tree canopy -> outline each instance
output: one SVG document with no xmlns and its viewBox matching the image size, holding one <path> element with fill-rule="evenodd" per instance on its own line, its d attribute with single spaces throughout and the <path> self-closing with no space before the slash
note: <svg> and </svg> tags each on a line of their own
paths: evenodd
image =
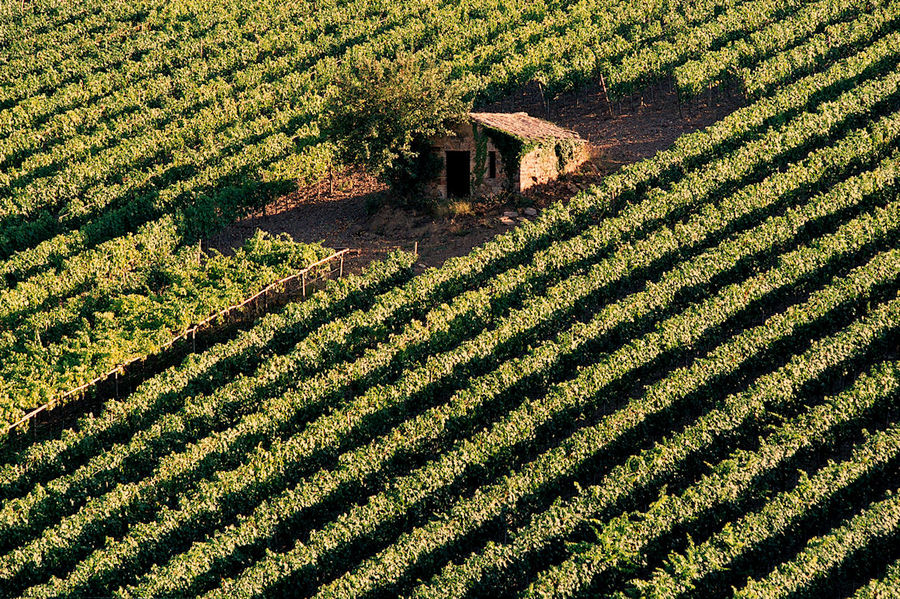
<svg viewBox="0 0 900 599">
<path fill-rule="evenodd" d="M 427 63 L 411 54 L 391 61 L 357 57 L 331 89 L 326 104 L 323 132 L 336 146 L 338 159 L 343 163 L 362 165 L 371 173 L 402 191 L 411 191 L 434 166 L 428 156 L 428 138 L 448 133 L 453 123 L 461 120 L 468 111 L 470 102 L 465 100 L 461 87 L 449 81 L 449 68 L 439 63 Z"/>
</svg>

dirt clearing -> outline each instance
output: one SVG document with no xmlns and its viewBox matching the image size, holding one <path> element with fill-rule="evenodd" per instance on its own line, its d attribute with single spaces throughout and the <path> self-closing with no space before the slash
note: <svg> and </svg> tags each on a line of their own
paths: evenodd
<svg viewBox="0 0 900 599">
<path fill-rule="evenodd" d="M 358 271 L 369 262 L 396 248 L 411 250 L 417 245 L 419 253 L 419 268 L 438 266 L 450 257 L 466 254 L 474 247 L 527 219 L 534 217 L 534 212 L 556 201 L 564 201 L 622 166 L 647 158 L 668 147 L 681 135 L 707 126 L 727 115 L 741 105 L 741 99 L 731 94 L 716 92 L 680 108 L 670 82 L 664 82 L 633 98 L 608 106 L 599 86 L 560 96 L 547 102 L 537 85 L 528 86 L 501 101 L 480 107 L 484 111 L 523 111 L 576 131 L 592 144 L 594 157 L 577 172 L 552 183 L 536 187 L 525 194 L 469 203 L 460 215 L 439 216 L 423 210 L 396 207 L 380 202 L 372 211 L 367 208 L 387 189 L 370 176 L 358 171 L 347 171 L 279 198 L 260 211 L 242 219 L 208 240 L 208 246 L 227 253 L 239 246 L 259 228 L 272 233 L 286 232 L 300 242 L 321 242 L 332 248 L 350 247 L 360 250 L 360 256 L 350 266 L 350 271 Z"/>
</svg>

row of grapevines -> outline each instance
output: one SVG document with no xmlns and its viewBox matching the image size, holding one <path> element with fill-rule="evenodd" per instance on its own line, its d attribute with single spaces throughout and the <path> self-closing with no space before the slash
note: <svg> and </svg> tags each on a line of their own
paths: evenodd
<svg viewBox="0 0 900 599">
<path fill-rule="evenodd" d="M 21 86 L 21 81 L 17 81 L 15 75 L 25 78 L 39 71 L 42 64 L 55 64 L 55 74 L 65 73 L 78 68 L 77 62 L 92 51 L 86 40 L 86 34 L 96 35 L 113 30 L 132 29 L 145 10 L 139 3 L 127 4 L 117 2 L 101 7 L 98 3 L 78 5 L 78 10 L 70 12 L 64 11 L 57 12 L 57 20 L 32 10 L 16 11 L 20 14 L 4 15 L 3 25 L 11 26 L 17 35 L 11 37 L 8 42 L 11 52 L 2 63 L 4 68 L 1 88 L 5 93 L 0 98 L 0 105 L 6 106 L 17 98 L 8 91 Z M 35 62 L 29 63 L 28 57 L 35 57 Z M 30 93 L 39 93 L 44 90 L 36 89 Z M 92 49 L 96 53 L 96 43 Z"/>
<path fill-rule="evenodd" d="M 10 137 L 4 147 L 8 150 L 20 144 L 26 133 L 38 126 L 46 127 L 47 132 L 61 134 L 71 132 L 78 126 L 90 125 L 90 121 L 77 118 L 80 111 L 70 111 L 76 107 L 83 107 L 86 102 L 97 100 L 114 91 L 113 84 L 123 85 L 147 61 L 157 59 L 150 52 L 158 52 L 172 64 L 172 50 L 194 38 L 193 34 L 208 35 L 214 41 L 217 31 L 182 31 L 185 38 L 180 39 L 172 32 L 159 31 L 148 34 L 137 32 L 129 25 L 124 25 L 116 32 L 78 38 L 78 47 L 62 48 L 50 46 L 44 52 L 22 53 L 22 60 L 31 59 L 27 64 L 8 64 L 8 70 L 19 69 L 20 78 L 7 80 L 4 109 L 0 110 L 0 131 Z M 44 71 L 42 67 L 61 64 L 60 52 L 68 54 L 77 71 L 67 73 L 64 79 L 49 82 L 40 80 L 41 76 L 54 77 L 52 67 Z M 103 48 L 114 39 L 118 43 L 107 48 Z M 110 19 L 108 25 L 115 27 L 117 21 Z M 11 157 L 5 151 L 4 164 Z"/>
<path fill-rule="evenodd" d="M 785 404 L 793 401 L 787 389 L 799 389 L 803 380 L 812 380 L 830 364 L 849 359 L 891 324 L 890 316 L 896 309 L 895 302 L 877 312 L 880 316 L 856 323 L 838 337 L 820 342 L 776 373 L 756 383 L 751 390 L 732 399 L 725 407 L 736 410 L 726 426 L 706 427 L 707 422 L 723 413 L 718 410 L 640 457 L 631 457 L 628 464 L 614 468 L 599 487 L 585 490 L 570 501 L 560 501 L 536 517 L 507 544 L 491 543 L 459 565 L 451 565 L 418 592 L 435 596 L 461 595 L 474 587 L 484 590 L 508 584 L 516 564 L 567 536 L 579 526 L 614 506 L 635 488 L 679 471 L 682 460 L 697 451 L 695 445 L 735 430 L 769 398 L 768 387 L 777 383 L 786 386 L 777 396 Z M 627 431 L 647 420 L 652 414 L 667 410 L 686 394 L 693 393 L 694 385 L 716 379 L 717 371 L 737 369 L 740 362 L 780 338 L 791 335 L 823 317 L 865 289 L 891 275 L 882 269 L 884 256 L 855 274 L 811 296 L 809 304 L 796 306 L 769 319 L 764 325 L 748 329 L 691 366 L 678 370 L 615 413 L 567 439 L 551 460 L 572 472 Z M 671 345 L 699 339 L 706 328 L 716 326 L 702 305 L 648 339 L 636 341 L 582 373 L 569 387 L 568 394 L 585 393 L 592 397 L 617 379 L 618 373 L 636 360 L 627 356 L 628 351 L 645 358 L 663 354 Z M 861 217 L 821 243 L 796 251 L 783 267 L 797 275 L 816 270 L 828 263 L 821 251 L 829 245 L 838 252 L 865 246 L 880 227 L 882 237 L 888 233 L 893 210 L 880 213 L 876 228 L 871 217 Z M 478 502 L 468 500 L 454 509 L 456 527 L 489 509 L 484 517 L 491 519 L 493 510 L 508 504 L 513 488 L 526 497 L 530 489 L 546 480 L 539 476 L 548 466 L 540 461 L 522 473 L 477 491 Z M 781 286 L 779 268 L 727 289 L 707 302 L 711 308 L 721 302 L 738 312 L 754 299 L 744 289 L 758 286 L 762 294 Z M 718 320 L 730 317 L 719 308 Z M 789 276 L 784 284 L 793 284 L 795 276 Z"/>
<path fill-rule="evenodd" d="M 690 3 L 681 3 L 676 11 L 666 2 L 620 2 L 598 11 L 594 0 L 584 0 L 571 5 L 564 15 L 550 15 L 542 24 L 536 24 L 529 33 L 525 47 L 511 47 L 512 37 L 496 39 L 476 52 L 455 59 L 454 71 L 464 83 L 464 87 L 484 99 L 502 97 L 510 89 L 537 79 L 553 93 L 590 82 L 604 63 L 615 63 L 642 46 L 675 36 L 711 18 L 718 12 L 734 4 L 733 0 L 706 0 Z M 521 36 L 522 31 L 517 29 L 516 35 Z"/>
<path fill-rule="evenodd" d="M 3 409 L 0 421 L 5 428 L 28 410 L 49 401 L 133 359 L 154 354 L 172 338 L 196 323 L 254 294 L 271 282 L 281 279 L 332 253 L 318 245 L 298 244 L 281 239 L 266 239 L 258 233 L 231 257 L 216 255 L 203 260 L 190 247 L 167 257 L 170 247 L 132 247 L 138 254 L 128 253 L 120 257 L 122 261 L 147 260 L 144 278 L 106 286 L 102 282 L 80 295 L 77 302 L 68 302 L 64 310 L 44 310 L 38 318 L 3 320 L 10 325 L 0 342 L 0 405 Z M 18 298 L 25 303 L 43 303 L 45 288 L 38 288 L 37 297 Z M 103 264 L 88 276 L 102 280 L 108 273 L 109 264 Z M 172 239 L 162 235 L 163 242 Z"/>
<path fill-rule="evenodd" d="M 773 22 L 741 39 L 736 40 L 713 52 L 705 53 L 702 57 L 685 62 L 674 69 L 674 77 L 681 93 L 689 96 L 696 95 L 706 90 L 708 86 L 719 83 L 724 77 L 761 58 L 800 42 L 823 27 L 848 16 L 859 14 L 861 8 L 868 7 L 868 0 L 822 0 L 801 6 L 796 12 Z"/>
<path fill-rule="evenodd" d="M 12 288 L 0 291 L 0 322 L 11 327 L 23 317 L 54 303 L 59 303 L 78 290 L 102 285 L 105 280 L 111 285 L 115 284 L 112 280 L 115 275 L 145 268 L 175 251 L 180 240 L 176 223 L 170 218 L 156 222 L 132 235 L 111 240 L 93 252 L 84 252 L 60 265 L 58 269 L 45 272 Z"/>
<path fill-rule="evenodd" d="M 856 386 L 823 406 L 816 406 L 773 431 L 754 452 L 738 451 L 713 467 L 711 471 L 678 496 L 662 495 L 645 511 L 625 512 L 598 525 L 597 540 L 590 543 L 588 549 L 540 576 L 525 595 L 536 597 L 568 597 L 601 577 L 615 579 L 640 567 L 648 558 L 648 544 L 681 525 L 702 519 L 706 514 L 717 512 L 724 516 L 725 507 L 742 497 L 765 492 L 765 480 L 774 476 L 798 452 L 821 441 L 830 429 L 859 414 L 859 410 L 870 409 L 877 401 L 892 397 L 896 392 L 896 379 L 881 377 L 883 387 L 873 388 L 869 379 L 862 382 L 870 396 L 862 396 Z M 746 515 L 729 527 L 723 535 L 734 540 L 743 550 L 766 542 L 765 534 L 777 534 L 777 530 L 766 530 L 767 526 L 783 527 L 805 516 L 819 504 L 846 487 L 882 472 L 900 453 L 900 431 L 892 430 L 884 438 L 867 445 L 849 460 L 825 467 L 809 481 L 800 481 L 795 489 L 773 499 L 759 512 Z M 693 576 L 726 561 L 720 546 L 711 552 L 712 561 L 705 561 L 704 546 L 678 562 L 679 570 Z M 662 587 L 665 595 L 673 596 L 678 586 L 666 584 Z M 647 586 L 637 585 L 641 593 L 651 591 Z"/>
<path fill-rule="evenodd" d="M 878 559 L 880 553 L 896 543 L 897 530 L 900 526 L 900 495 L 895 490 L 890 497 L 869 506 L 843 526 L 811 541 L 795 559 L 780 565 L 765 579 L 752 581 L 745 587 L 736 591 L 735 596 L 740 598 L 767 599 L 798 596 L 802 590 L 811 595 L 826 589 L 809 589 L 805 587 L 816 586 L 831 570 L 840 566 L 851 557 L 862 560 L 867 557 Z M 876 445 L 869 451 L 872 461 L 876 460 L 893 450 L 895 458 L 898 432 L 896 427 L 888 432 L 874 435 L 868 445 Z M 897 592 L 896 586 L 888 592 Z"/>
<path fill-rule="evenodd" d="M 384 557 L 367 566 L 365 574 L 357 573 L 342 580 L 341 584 L 335 592 L 338 596 L 343 593 L 353 593 L 352 588 L 361 591 L 374 581 L 378 581 L 382 584 L 398 573 L 397 565 L 406 561 L 414 561 L 421 564 L 421 555 L 437 549 L 430 543 L 434 541 L 425 542 L 423 536 L 417 536 L 406 542 L 400 543 L 398 547 L 392 547 L 387 553 L 389 557 Z M 469 526 L 447 521 L 443 523 L 442 528 L 443 534 L 450 530 L 462 537 Z M 525 374 L 530 374 L 531 365 L 527 363 L 517 363 L 516 367 L 524 369 Z M 415 557 L 406 552 L 412 551 L 411 547 L 415 547 Z M 610 326 L 619 326 L 617 320 L 613 320 Z M 454 524 L 459 526 L 458 532 L 453 528 Z M 696 282 L 701 285 L 703 279 Z M 444 543 L 448 539 L 444 537 Z"/>
<path fill-rule="evenodd" d="M 160 125 L 175 112 L 195 113 L 202 105 L 224 100 L 228 95 L 213 95 L 209 90 L 229 89 L 219 78 L 235 68 L 250 68 L 253 60 L 261 58 L 263 50 L 256 47 L 256 53 L 238 53 L 237 49 L 215 52 L 204 61 L 194 61 L 174 68 L 175 56 L 196 45 L 185 43 L 185 47 L 176 46 L 168 51 L 157 50 L 145 61 L 129 63 L 129 69 L 113 70 L 91 79 L 89 87 L 76 86 L 72 93 L 64 88 L 39 106 L 32 102 L 32 113 L 11 115 L 5 127 L 10 134 L 4 138 L 3 151 L 5 171 L 4 190 L 6 195 L 33 171 L 41 169 L 44 177 L 51 171 L 64 170 L 65 162 L 122 142 L 138 130 Z M 237 43 L 225 28 L 223 43 Z M 215 48 L 216 38 L 207 32 L 206 40 Z M 15 209 L 11 206 L 4 211 L 10 213 Z M 190 55 L 176 60 L 189 60 Z M 172 95 L 177 88 L 181 94 Z"/>
<path fill-rule="evenodd" d="M 890 597 L 893 592 L 900 587 L 900 559 L 889 565 L 883 576 L 872 580 L 853 594 L 853 599 L 885 599 Z"/>
<path fill-rule="evenodd" d="M 38 239 L 64 231 L 66 226 L 80 225 L 110 209 L 119 208 L 124 200 L 131 204 L 140 203 L 144 197 L 158 210 L 166 206 L 178 206 L 178 199 L 208 182 L 202 175 L 213 165 L 220 177 L 234 171 L 220 168 L 239 147 L 264 148 L 276 142 L 282 145 L 272 160 L 296 143 L 282 132 L 297 114 L 308 111 L 309 105 L 299 102 L 293 113 L 273 114 L 275 107 L 288 100 L 310 75 L 301 72 L 288 75 L 278 85 L 266 84 L 260 79 L 253 93 L 239 100 L 228 99 L 232 91 L 216 81 L 208 87 L 222 98 L 221 102 L 202 107 L 189 118 L 173 120 L 159 108 L 127 115 L 123 130 L 112 133 L 122 142 L 107 142 L 103 135 L 85 134 L 86 142 L 76 139 L 56 146 L 55 151 L 34 158 L 66 167 L 37 178 L 27 174 L 11 181 L 15 218 L 10 217 L 3 244 L 7 252 L 18 250 L 38 235 Z M 251 152 L 243 162 L 249 166 L 267 163 L 258 152 Z M 313 135 L 314 130 L 295 127 L 294 136 Z M 193 170 L 197 173 L 188 180 L 183 180 L 183 173 Z M 15 189 L 18 179 L 27 182 L 22 189 Z M 265 72 L 253 71 L 253 75 L 264 78 Z M 205 170 L 191 167 L 207 163 Z M 80 161 L 76 153 L 87 158 Z"/>
<path fill-rule="evenodd" d="M 897 444 L 897 432 L 896 428 L 886 432 L 879 432 L 855 449 L 850 459 L 825 465 L 813 477 L 801 479 L 795 487 L 773 498 L 760 509 L 728 523 L 701 544 L 692 547 L 687 552 L 669 554 L 664 568 L 658 569 L 645 581 L 637 579 L 629 584 L 644 596 L 675 597 L 698 590 L 697 583 L 717 573 L 724 573 L 744 554 L 775 545 L 779 536 L 798 523 L 819 516 L 823 506 L 833 501 L 833 497 L 865 475 L 871 477 L 872 470 L 894 459 L 900 448 Z M 900 382 L 900 370 L 896 363 L 883 363 L 876 366 L 847 390 L 796 417 L 793 426 L 783 427 L 770 438 L 778 442 L 788 442 L 798 449 L 834 435 L 830 429 L 839 428 L 868 413 L 886 408 L 882 400 L 896 396 Z M 739 451 L 716 467 L 715 476 L 727 476 L 726 469 L 737 471 L 747 467 L 748 462 L 757 458 L 748 452 Z M 672 514 L 687 500 L 699 491 L 699 485 L 693 485 L 685 494 L 666 505 L 654 505 L 652 509 L 663 509 Z M 771 452 L 773 442 L 767 439 L 764 451 Z M 723 486 L 728 483 L 724 478 L 719 482 Z"/>
<path fill-rule="evenodd" d="M 125 82 L 133 83 L 132 76 L 150 72 L 165 72 L 146 68 L 151 64 L 181 66 L 188 61 L 199 59 L 194 67 L 201 75 L 205 70 L 204 59 L 222 52 L 232 53 L 241 47 L 251 56 L 260 51 L 265 54 L 282 52 L 303 41 L 286 35 L 279 40 L 269 37 L 260 21 L 262 14 L 273 29 L 292 27 L 284 33 L 299 31 L 285 21 L 305 15 L 306 25 L 314 25 L 317 19 L 324 26 L 348 20 L 344 8 L 318 4 L 317 14 L 310 18 L 310 3 L 287 5 L 261 0 L 252 3 L 218 0 L 204 4 L 186 1 L 168 4 L 150 1 L 141 6 L 126 4 L 123 11 L 105 10 L 78 23 L 83 29 L 74 36 L 67 36 L 69 44 L 56 39 L 59 30 L 52 29 L 29 38 L 32 42 L 5 65 L 9 72 L 17 74 L 19 78 L 6 78 L 0 105 L 16 109 L 1 115 L 16 115 L 19 125 L 28 127 L 31 115 L 38 118 L 52 114 L 44 109 L 56 104 L 59 97 L 70 96 L 79 107 L 86 100 L 99 100 L 112 90 L 106 85 L 110 78 L 125 75 Z M 369 2 L 349 5 L 359 18 L 386 9 L 386 3 Z M 327 36 L 321 35 L 322 47 L 328 47 Z M 40 45 L 39 51 L 28 51 L 34 43 Z M 147 54 L 151 49 L 157 56 Z"/>
<path fill-rule="evenodd" d="M 743 3 L 736 3 L 725 12 L 671 39 L 660 40 L 627 56 L 618 64 L 611 67 L 606 76 L 606 83 L 611 97 L 621 96 L 641 90 L 647 84 L 669 74 L 674 68 L 688 60 L 723 45 L 732 39 L 746 35 L 764 26 L 772 20 L 783 18 L 806 4 L 801 0 L 751 0 Z"/>
<path fill-rule="evenodd" d="M 900 19 L 900 6 L 896 1 L 876 8 L 872 11 L 861 14 L 856 20 L 835 24 L 793 48 L 787 49 L 751 66 L 741 69 L 740 76 L 747 94 L 752 97 L 760 97 L 780 88 L 788 82 L 817 69 L 823 64 L 846 53 L 859 51 L 859 47 L 898 47 L 897 35 L 894 31 Z"/>
<path fill-rule="evenodd" d="M 3 40 L 10 43 L 21 38 L 33 36 L 38 33 L 43 33 L 52 27 L 64 29 L 66 24 L 86 18 L 90 15 L 98 12 L 101 3 L 88 1 L 75 6 L 58 0 L 37 0 L 26 7 L 4 4 L 0 13 L 0 29 Z"/>
</svg>

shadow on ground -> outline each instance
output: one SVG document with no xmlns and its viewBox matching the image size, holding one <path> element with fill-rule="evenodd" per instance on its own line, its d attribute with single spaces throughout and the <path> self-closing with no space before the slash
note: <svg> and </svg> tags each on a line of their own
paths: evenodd
<svg viewBox="0 0 900 599">
<path fill-rule="evenodd" d="M 741 105 L 741 97 L 719 91 L 680 107 L 671 82 L 666 81 L 650 88 L 632 98 L 609 105 L 599 85 L 546 99 L 537 85 L 526 86 L 500 101 L 478 107 L 485 111 L 523 111 L 573 130 L 591 142 L 593 158 L 577 172 L 545 185 L 537 186 L 521 196 L 511 196 L 470 203 L 466 214 L 439 216 L 427 211 L 392 206 L 375 200 L 388 192 L 382 184 L 361 171 L 346 171 L 278 198 L 259 211 L 236 222 L 208 240 L 209 246 L 226 253 L 239 246 L 259 228 L 272 233 L 288 233 L 299 242 L 319 242 L 334 248 L 348 247 L 359 249 L 361 254 L 350 269 L 356 272 L 369 262 L 397 248 L 412 250 L 416 244 L 419 252 L 419 268 L 438 266 L 450 257 L 461 255 L 531 216 L 529 208 L 541 209 L 556 201 L 564 201 L 621 167 L 649 157 L 671 145 L 680 135 L 706 127 L 730 113 Z"/>
</svg>

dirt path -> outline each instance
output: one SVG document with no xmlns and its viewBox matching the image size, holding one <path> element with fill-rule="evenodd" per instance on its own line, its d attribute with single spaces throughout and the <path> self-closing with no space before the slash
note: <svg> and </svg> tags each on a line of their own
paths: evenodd
<svg viewBox="0 0 900 599">
<path fill-rule="evenodd" d="M 624 165 L 647 158 L 668 147 L 682 134 L 702 128 L 722 118 L 740 105 L 739 98 L 723 94 L 712 95 L 712 103 L 698 102 L 680 111 L 670 83 L 663 83 L 637 97 L 611 107 L 607 105 L 599 86 L 560 96 L 545 103 L 537 86 L 529 86 L 502 101 L 478 108 L 487 111 L 524 111 L 574 130 L 593 144 L 595 157 L 578 172 L 553 183 L 532 189 L 523 196 L 473 203 L 469 214 L 441 217 L 419 210 L 380 205 L 373 212 L 366 208 L 385 188 L 363 172 L 347 172 L 277 199 L 258 213 L 242 219 L 208 240 L 208 246 L 227 253 L 241 244 L 259 228 L 272 233 L 288 232 L 298 242 L 321 242 L 332 248 L 349 247 L 359 249 L 362 253 L 350 268 L 356 272 L 369 262 L 398 247 L 411 251 L 417 243 L 420 268 L 440 265 L 449 257 L 461 255 L 531 216 L 531 208 L 540 209 L 555 201 L 563 201 Z"/>
</svg>

